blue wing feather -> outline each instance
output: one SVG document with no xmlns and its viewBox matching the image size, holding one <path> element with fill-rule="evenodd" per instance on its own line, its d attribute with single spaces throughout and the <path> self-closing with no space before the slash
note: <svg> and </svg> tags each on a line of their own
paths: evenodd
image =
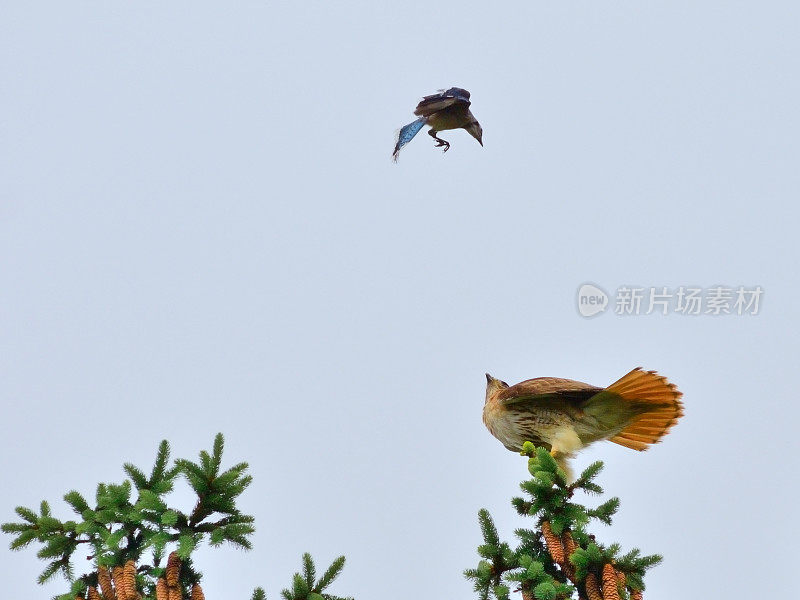
<svg viewBox="0 0 800 600">
<path fill-rule="evenodd" d="M 397 160 L 400 149 L 412 140 L 425 124 L 425 118 L 420 118 L 408 124 L 401 128 L 398 134 L 394 151 L 392 156 L 395 161 Z"/>
</svg>

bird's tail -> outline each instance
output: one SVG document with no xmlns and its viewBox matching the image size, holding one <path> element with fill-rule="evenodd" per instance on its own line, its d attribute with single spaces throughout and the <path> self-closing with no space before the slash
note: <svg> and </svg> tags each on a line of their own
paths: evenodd
<svg viewBox="0 0 800 600">
<path fill-rule="evenodd" d="M 683 414 L 683 406 L 680 400 L 682 395 L 673 384 L 669 383 L 665 377 L 659 375 L 654 371 L 645 371 L 640 368 L 636 368 L 608 387 L 597 396 L 604 396 L 609 392 L 625 405 L 622 412 L 627 408 L 635 413 L 610 441 L 629 448 L 641 451 L 647 449 L 650 444 L 657 443 L 664 436 Z"/>
<path fill-rule="evenodd" d="M 420 117 L 420 118 L 402 127 L 397 134 L 395 147 L 392 156 L 393 161 L 397 162 L 399 153 L 402 147 L 411 141 L 417 133 L 421 130 L 425 123 L 425 117 Z"/>
</svg>

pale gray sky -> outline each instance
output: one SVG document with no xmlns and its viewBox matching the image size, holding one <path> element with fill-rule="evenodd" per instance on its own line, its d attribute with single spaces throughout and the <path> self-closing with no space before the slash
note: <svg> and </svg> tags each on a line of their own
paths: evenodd
<svg viewBox="0 0 800 600">
<path fill-rule="evenodd" d="M 490 508 L 504 537 L 524 523 L 508 505 L 526 471 L 525 461 L 504 449 L 481 424 L 485 370 L 511 383 L 534 376 L 563 376 L 605 386 L 638 364 L 664 373 L 685 392 L 686 416 L 663 442 L 644 455 L 604 442 L 579 455 L 576 467 L 606 459 L 601 485 L 623 500 L 614 528 L 598 530 L 600 539 L 664 554 L 666 560 L 647 577 L 647 599 L 739 597 L 743 588 L 762 597 L 789 596 L 791 569 L 776 568 L 775 556 L 796 537 L 798 299 L 799 7 L 795 2 L 362 2 L 295 2 L 6 2 L 0 20 L 0 183 L 0 325 L 2 397 L 0 521 L 13 519 L 13 506 L 48 500 L 64 516 L 63 492 L 121 478 L 123 461 L 149 466 L 159 440 L 169 438 L 178 456 L 193 456 L 224 431 L 229 461 L 249 460 L 255 480 L 241 504 L 258 519 L 254 552 L 212 551 L 197 556 L 208 598 L 246 598 L 258 584 L 275 600 L 308 550 L 324 564 L 343 552 L 349 562 L 334 591 L 364 600 L 468 599 L 474 594 L 460 572 L 477 563 L 477 509 Z M 612 292 L 619 286 L 761 285 L 765 292 L 759 316 L 578 316 L 574 292 L 588 280 Z M 391 163 L 394 130 L 410 121 L 418 97 L 455 84 L 470 90 L 486 148 L 461 131 L 443 134 L 453 145 L 444 157 L 422 133 Z M 42 566 L 31 551 L 1 553 L 0 574 L 6 597 L 50 597 L 63 583 L 37 589 L 34 580 Z"/>
</svg>

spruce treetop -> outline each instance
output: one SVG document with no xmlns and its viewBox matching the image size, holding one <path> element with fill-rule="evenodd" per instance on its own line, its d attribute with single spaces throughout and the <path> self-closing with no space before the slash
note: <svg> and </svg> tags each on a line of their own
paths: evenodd
<svg viewBox="0 0 800 600">
<path fill-rule="evenodd" d="M 479 513 L 479 523 L 484 543 L 477 548 L 480 559 L 477 568 L 465 570 L 465 576 L 473 581 L 479 600 L 508 600 L 511 591 L 521 591 L 524 600 L 564 600 L 570 598 L 594 600 L 636 600 L 642 597 L 644 571 L 662 561 L 659 555 L 642 556 L 637 548 L 622 555 L 619 544 L 602 545 L 586 528 L 593 520 L 609 525 L 621 502 L 615 497 L 592 508 L 572 501 L 577 491 L 593 496 L 604 492 L 595 480 L 603 468 L 602 462 L 594 462 L 572 483 L 568 485 L 566 475 L 546 449 L 536 447 L 526 441 L 521 454 L 528 457 L 528 472 L 531 477 L 519 485 L 526 496 L 513 498 L 511 502 L 518 514 L 535 519 L 535 529 L 520 528 L 514 532 L 518 542 L 515 548 L 501 540 L 491 516 L 484 508 Z"/>
</svg>

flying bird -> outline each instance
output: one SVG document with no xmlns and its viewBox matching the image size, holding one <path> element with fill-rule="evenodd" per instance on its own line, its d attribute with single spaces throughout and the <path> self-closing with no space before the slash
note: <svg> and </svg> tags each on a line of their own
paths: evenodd
<svg viewBox="0 0 800 600">
<path fill-rule="evenodd" d="M 509 450 L 519 452 L 525 441 L 547 448 L 571 481 L 568 460 L 574 453 L 599 440 L 607 440 L 638 451 L 645 450 L 664 436 L 683 414 L 682 395 L 675 386 L 654 371 L 645 371 L 637 367 L 616 382 L 605 388 L 567 379 L 547 377 L 530 379 L 512 386 L 487 374 L 486 398 L 483 413 L 483 421 L 491 433 Z"/>
<path fill-rule="evenodd" d="M 414 113 L 419 118 L 403 127 L 398 134 L 392 158 L 396 163 L 401 148 L 411 141 L 425 124 L 431 127 L 428 133 L 436 140 L 436 147 L 443 147 L 443 153 L 449 149 L 450 143 L 438 137 L 437 132 L 463 128 L 482 145 L 482 128 L 470 110 L 470 93 L 465 89 L 454 87 L 444 91 L 424 97 L 417 106 Z"/>
</svg>

